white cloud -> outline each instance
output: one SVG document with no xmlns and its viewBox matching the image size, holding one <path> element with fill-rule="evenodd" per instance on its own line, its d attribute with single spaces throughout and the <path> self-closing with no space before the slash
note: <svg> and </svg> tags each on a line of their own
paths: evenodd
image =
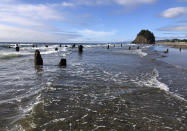
<svg viewBox="0 0 187 131">
<path fill-rule="evenodd" d="M 114 2 L 120 5 L 124 5 L 124 6 L 128 5 L 132 5 L 143 4 L 151 4 L 155 2 L 157 0 L 114 0 Z"/>
<path fill-rule="evenodd" d="M 117 31 L 107 31 L 109 32 L 105 31 L 97 31 L 88 29 L 85 29 L 77 31 L 80 35 L 81 33 L 82 38 L 80 39 L 83 39 L 87 41 L 104 41 L 108 40 L 117 33 L 115 32 Z"/>
<path fill-rule="evenodd" d="M 70 7 L 71 6 L 77 6 L 75 5 L 79 6 L 82 5 L 89 6 L 104 5 L 110 5 L 115 4 L 123 6 L 135 5 L 140 4 L 151 4 L 155 2 L 156 1 L 158 0 L 71 0 L 68 2 L 62 2 L 62 6 L 66 6 Z"/>
<path fill-rule="evenodd" d="M 71 7 L 76 6 L 72 3 L 64 2 L 62 2 L 62 6 L 67 7 Z"/>
<path fill-rule="evenodd" d="M 64 22 L 66 20 L 62 13 L 57 11 L 56 6 L 47 4 L 28 4 L 22 3 L 18 0 L 2 0 L 0 4 L 0 41 L 30 41 L 55 41 L 60 38 L 64 37 L 63 41 L 69 39 L 68 34 L 56 34 L 52 33 L 53 31 L 57 30 L 55 26 L 54 27 L 52 23 L 56 21 L 60 22 Z M 70 37 L 72 38 L 71 35 L 70 33 Z"/>
<path fill-rule="evenodd" d="M 173 8 L 170 8 L 164 11 L 161 15 L 162 17 L 169 18 L 175 18 L 183 15 L 187 15 L 187 7 L 177 7 Z"/>
<path fill-rule="evenodd" d="M 70 41 L 77 38 L 77 37 L 81 37 L 81 36 L 77 34 L 72 32 L 73 33 L 65 33 L 67 32 L 59 33 L 55 33 L 45 32 L 29 29 L 20 28 L 6 25 L 0 24 L 0 37 L 1 41 L 16 42 L 14 41 L 29 42 L 55 42 L 66 41 Z"/>
<path fill-rule="evenodd" d="M 88 29 L 85 29 L 80 31 L 79 30 L 80 34 L 85 35 L 91 37 L 102 37 L 114 35 L 116 32 L 116 31 L 107 32 L 103 31 L 96 31 Z"/>
<path fill-rule="evenodd" d="M 187 25 L 176 25 L 178 26 L 173 26 L 163 27 L 158 29 L 159 31 L 163 31 L 176 32 L 187 32 Z"/>
</svg>

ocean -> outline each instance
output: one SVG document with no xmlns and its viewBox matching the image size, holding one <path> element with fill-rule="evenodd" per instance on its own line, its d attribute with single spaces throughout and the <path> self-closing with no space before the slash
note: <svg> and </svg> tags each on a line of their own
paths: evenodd
<svg viewBox="0 0 187 131">
<path fill-rule="evenodd" d="M 15 52 L 15 43 L 0 43 L 0 131 L 75 131 L 73 130 L 82 131 L 130 131 L 134 130 L 141 131 L 165 131 L 174 130 L 187 131 L 187 125 L 187 50 L 182 50 L 181 52 L 177 49 L 170 47 L 158 45 L 139 45 L 125 43 L 121 48 L 121 44 L 110 44 L 110 48 L 106 49 L 108 44 L 85 44 L 81 44 L 84 46 L 82 54 L 78 52 L 78 48 L 71 48 L 71 44 L 63 44 L 60 48 L 58 43 L 51 43 L 37 44 L 37 47 L 32 47 L 33 43 L 19 44 L 20 48 L 19 52 Z M 39 49 L 44 62 L 44 66 L 36 68 L 34 65 L 34 53 L 36 49 Z M 66 58 L 67 62 L 67 67 L 58 67 L 61 58 Z M 169 53 L 163 53 L 168 47 Z M 54 51 L 57 46 L 59 51 Z M 11 44 L 11 48 L 7 47 Z M 131 45 L 131 50 L 128 49 Z M 137 49 L 138 46 L 141 48 Z"/>
</svg>

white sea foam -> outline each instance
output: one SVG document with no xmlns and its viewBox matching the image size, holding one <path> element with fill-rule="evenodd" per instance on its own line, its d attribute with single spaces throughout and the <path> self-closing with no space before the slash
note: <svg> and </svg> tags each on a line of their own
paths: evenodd
<svg viewBox="0 0 187 131">
<path fill-rule="evenodd" d="M 160 88 L 162 90 L 169 91 L 169 87 L 165 84 L 159 81 L 158 81 L 157 77 L 158 79 L 159 75 L 158 71 L 154 68 L 151 76 L 149 76 L 151 77 L 144 81 L 144 80 L 137 81 L 139 82 L 136 83 L 140 86 L 143 86 L 156 88 Z"/>
<path fill-rule="evenodd" d="M 141 80 L 137 82 L 136 83 L 140 86 L 145 87 L 143 86 L 154 88 L 158 88 L 162 90 L 166 91 L 167 94 L 179 100 L 181 100 L 187 102 L 187 100 L 178 94 L 169 91 L 169 87 L 164 83 L 160 82 L 157 78 L 159 77 L 159 74 L 157 70 L 155 69 L 153 69 L 152 76 L 147 80 L 143 81 Z"/>
<path fill-rule="evenodd" d="M 134 51 L 135 53 L 136 54 L 137 54 L 141 57 L 147 56 L 147 53 L 142 51 L 142 49 L 138 49 Z"/>
</svg>

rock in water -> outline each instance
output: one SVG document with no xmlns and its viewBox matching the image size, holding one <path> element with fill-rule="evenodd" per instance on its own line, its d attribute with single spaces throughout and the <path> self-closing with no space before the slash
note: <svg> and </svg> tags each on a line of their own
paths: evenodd
<svg viewBox="0 0 187 131">
<path fill-rule="evenodd" d="M 84 46 L 80 45 L 79 44 L 78 49 L 80 53 L 83 52 L 83 47 Z"/>
<path fill-rule="evenodd" d="M 127 48 L 130 50 L 131 50 L 131 47 Z"/>
<path fill-rule="evenodd" d="M 34 60 L 34 64 L 37 65 L 43 65 L 43 59 L 42 58 L 39 50 L 35 50 Z"/>
<path fill-rule="evenodd" d="M 61 66 L 65 67 L 66 65 L 66 59 L 63 58 L 63 60 L 62 58 L 59 64 L 60 67 L 63 67 Z"/>
<path fill-rule="evenodd" d="M 61 47 L 61 44 L 58 46 Z"/>
<path fill-rule="evenodd" d="M 155 37 L 153 33 L 148 30 L 141 30 L 138 34 L 136 38 L 132 43 L 139 44 L 155 44 Z"/>
<path fill-rule="evenodd" d="M 48 45 L 45 45 L 45 47 L 48 47 Z"/>
<path fill-rule="evenodd" d="M 55 51 L 58 51 L 58 48 L 55 48 Z"/>
</svg>

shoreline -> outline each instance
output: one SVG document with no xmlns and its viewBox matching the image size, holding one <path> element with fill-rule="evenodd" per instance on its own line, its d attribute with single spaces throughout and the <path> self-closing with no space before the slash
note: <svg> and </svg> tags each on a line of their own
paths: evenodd
<svg viewBox="0 0 187 131">
<path fill-rule="evenodd" d="M 161 45 L 167 45 L 172 47 L 175 48 L 179 49 L 179 48 L 183 49 L 187 49 L 187 42 L 156 42 L 156 44 Z"/>
</svg>

